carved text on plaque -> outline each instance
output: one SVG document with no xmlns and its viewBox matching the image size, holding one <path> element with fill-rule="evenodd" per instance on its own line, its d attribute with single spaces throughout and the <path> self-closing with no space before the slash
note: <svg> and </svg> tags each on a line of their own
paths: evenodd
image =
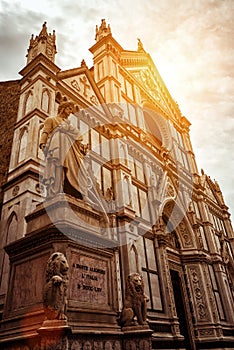
<svg viewBox="0 0 234 350">
<path fill-rule="evenodd" d="M 107 261 L 77 253 L 72 253 L 72 260 L 70 265 L 71 273 L 70 292 L 71 290 L 71 299 L 92 304 L 108 304 L 108 283 L 107 285 L 108 274 Z"/>
</svg>

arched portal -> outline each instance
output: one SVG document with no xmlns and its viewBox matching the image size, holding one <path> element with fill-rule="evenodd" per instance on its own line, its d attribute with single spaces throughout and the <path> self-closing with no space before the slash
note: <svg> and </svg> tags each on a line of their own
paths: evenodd
<svg viewBox="0 0 234 350">
<path fill-rule="evenodd" d="M 173 297 L 181 335 L 184 336 L 184 346 L 186 350 L 195 350 L 193 325 L 191 317 L 191 312 L 189 302 L 189 295 L 187 294 L 188 284 L 185 273 L 186 269 L 185 263 L 183 257 L 190 248 L 194 246 L 193 232 L 187 219 L 182 213 L 182 211 L 173 200 L 167 202 L 163 208 L 161 219 L 166 242 L 165 248 L 167 253 L 167 257 Z M 179 216 L 180 220 L 177 220 Z"/>
</svg>

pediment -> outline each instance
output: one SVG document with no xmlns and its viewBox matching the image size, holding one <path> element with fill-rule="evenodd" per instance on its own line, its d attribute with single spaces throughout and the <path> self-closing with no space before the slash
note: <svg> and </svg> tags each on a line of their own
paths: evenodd
<svg viewBox="0 0 234 350">
<path fill-rule="evenodd" d="M 149 99 L 149 101 L 153 101 L 165 113 L 169 115 L 176 116 L 177 118 L 182 116 L 178 104 L 174 100 L 170 94 L 153 61 L 150 55 L 143 50 L 133 51 L 128 51 L 124 50 L 121 54 L 121 62 L 126 71 L 127 71 L 138 81 L 142 88 L 142 99 Z"/>
<path fill-rule="evenodd" d="M 145 65 L 142 67 L 136 65 L 135 67 L 124 67 L 139 83 L 142 88 L 142 98 L 143 100 L 147 99 L 150 104 L 153 100 L 155 104 L 156 103 L 160 110 L 169 115 L 174 115 L 175 113 L 179 116 L 181 116 L 181 112 L 177 103 L 174 101 L 166 87 L 159 73 L 154 65 L 150 68 Z"/>
<path fill-rule="evenodd" d="M 207 195 L 211 200 L 219 205 L 221 204 L 221 202 L 216 192 L 215 185 L 212 181 L 213 180 L 210 180 L 207 176 L 205 183 L 205 191 Z"/>
<path fill-rule="evenodd" d="M 158 194 L 158 198 L 157 198 L 161 203 L 165 203 L 166 200 L 166 202 L 169 200 L 175 200 L 177 196 L 177 193 L 176 186 L 171 178 L 164 174 L 164 175 L 161 181 L 160 180 L 160 185 L 157 190 Z"/>
<path fill-rule="evenodd" d="M 175 199 L 176 197 L 176 193 L 177 193 L 173 183 L 171 179 L 168 176 L 165 188 L 164 197 L 167 199 Z"/>
<path fill-rule="evenodd" d="M 80 98 L 87 101 L 88 105 L 95 105 L 97 106 L 101 104 L 105 103 L 103 97 L 99 91 L 93 79 L 91 74 L 88 69 L 79 69 L 69 70 L 71 71 L 61 72 L 59 75 L 60 79 L 59 83 L 68 89 L 68 90 L 76 95 L 79 95 Z"/>
</svg>

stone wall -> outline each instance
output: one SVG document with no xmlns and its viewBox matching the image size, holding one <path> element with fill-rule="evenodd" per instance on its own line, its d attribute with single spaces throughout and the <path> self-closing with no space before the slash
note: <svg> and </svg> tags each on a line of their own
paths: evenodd
<svg viewBox="0 0 234 350">
<path fill-rule="evenodd" d="M 0 132 L 0 218 L 3 198 L 3 194 L 2 187 L 6 182 L 10 159 L 12 145 L 14 129 L 14 124 L 16 121 L 19 102 L 20 90 L 20 80 L 13 80 L 15 81 L 0 82 L 0 121 L 1 125 Z"/>
</svg>

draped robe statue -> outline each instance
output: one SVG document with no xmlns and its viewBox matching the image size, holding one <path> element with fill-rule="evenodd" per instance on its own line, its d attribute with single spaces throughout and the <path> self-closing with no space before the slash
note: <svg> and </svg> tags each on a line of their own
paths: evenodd
<svg viewBox="0 0 234 350">
<path fill-rule="evenodd" d="M 43 182 L 47 189 L 47 197 L 51 197 L 58 193 L 64 192 L 85 201 L 89 204 L 93 203 L 88 196 L 88 191 L 92 188 L 90 176 L 88 174 L 84 161 L 86 147 L 82 143 L 83 138 L 79 130 L 71 124 L 67 118 L 73 112 L 73 104 L 70 102 L 62 102 L 59 106 L 58 111 L 58 115 L 54 117 L 50 117 L 45 120 L 40 141 L 40 147 L 43 151 L 46 157 L 45 168 L 43 176 Z M 92 190 L 96 193 L 94 186 Z"/>
</svg>

